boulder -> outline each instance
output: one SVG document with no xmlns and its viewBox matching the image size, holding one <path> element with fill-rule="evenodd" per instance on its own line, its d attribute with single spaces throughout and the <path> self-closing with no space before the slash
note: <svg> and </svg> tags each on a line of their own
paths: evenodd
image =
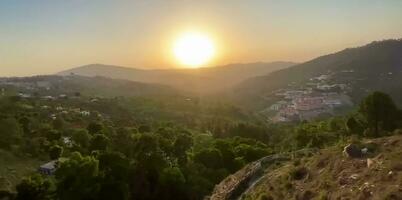
<svg viewBox="0 0 402 200">
<path fill-rule="evenodd" d="M 361 149 L 356 145 L 354 144 L 350 144 L 344 147 L 344 149 L 343 154 L 348 157 L 351 158 L 360 158 L 362 157 L 362 153 Z"/>
</svg>

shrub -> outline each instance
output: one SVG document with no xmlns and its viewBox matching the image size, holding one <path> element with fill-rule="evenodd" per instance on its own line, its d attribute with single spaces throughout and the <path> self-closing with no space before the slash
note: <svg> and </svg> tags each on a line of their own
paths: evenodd
<svg viewBox="0 0 402 200">
<path fill-rule="evenodd" d="M 292 180 L 300 180 L 304 178 L 308 175 L 308 170 L 304 167 L 295 167 L 297 168 L 293 168 L 290 172 L 290 174 L 289 174 Z"/>
<path fill-rule="evenodd" d="M 264 193 L 260 195 L 259 194 L 258 200 L 273 200 L 273 197 Z"/>
<path fill-rule="evenodd" d="M 394 130 L 393 134 L 396 135 L 402 135 L 402 129 L 398 129 Z"/>
<path fill-rule="evenodd" d="M 300 159 L 295 159 L 293 162 L 294 167 L 295 166 L 299 166 L 301 163 Z"/>
</svg>

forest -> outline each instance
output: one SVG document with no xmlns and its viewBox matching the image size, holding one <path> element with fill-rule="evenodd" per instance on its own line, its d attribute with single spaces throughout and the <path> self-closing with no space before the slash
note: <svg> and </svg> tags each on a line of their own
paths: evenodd
<svg viewBox="0 0 402 200">
<path fill-rule="evenodd" d="M 36 160 L 39 165 L 32 167 L 38 170 L 40 164 L 55 161 L 54 170 L 49 174 L 36 170 L 28 173 L 15 182 L 9 181 L 10 175 L 6 172 L 0 176 L 0 198 L 41 200 L 52 199 L 68 200 L 113 199 L 135 199 L 139 200 L 160 199 L 202 199 L 210 194 L 216 184 L 248 163 L 276 153 L 290 152 L 306 148 L 322 148 L 346 142 L 351 138 L 372 138 L 395 134 L 400 134 L 402 126 L 402 114 L 389 95 L 381 92 L 374 92 L 364 98 L 357 109 L 344 116 L 337 116 L 327 119 L 293 123 L 273 124 L 265 121 L 257 115 L 249 113 L 229 103 L 215 102 L 179 96 L 161 98 L 151 97 L 133 97 L 99 98 L 88 97 L 77 92 L 73 97 L 54 100 L 45 100 L 39 97 L 23 98 L 16 96 L 3 96 L 0 100 L 0 144 L 1 152 L 13 155 L 21 160 Z"/>
</svg>

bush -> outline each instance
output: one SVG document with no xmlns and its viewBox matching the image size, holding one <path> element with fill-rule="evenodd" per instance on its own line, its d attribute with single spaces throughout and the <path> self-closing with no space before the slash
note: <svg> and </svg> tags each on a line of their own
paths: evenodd
<svg viewBox="0 0 402 200">
<path fill-rule="evenodd" d="M 49 151 L 49 156 L 51 160 L 55 160 L 57 159 L 61 156 L 63 152 L 63 148 L 62 147 L 58 145 L 55 145 L 51 147 Z"/>
<path fill-rule="evenodd" d="M 304 178 L 308 175 L 308 170 L 304 167 L 295 167 L 297 168 L 293 168 L 290 172 L 290 174 L 289 174 L 292 180 L 300 180 Z"/>
<path fill-rule="evenodd" d="M 301 163 L 300 159 L 296 158 L 298 159 L 293 160 L 293 165 L 295 166 L 299 166 Z"/>
<path fill-rule="evenodd" d="M 273 200 L 273 197 L 264 193 L 260 195 L 259 194 L 258 200 Z"/>
<path fill-rule="evenodd" d="M 396 135 L 402 135 L 402 129 L 398 129 L 394 130 L 393 134 Z"/>
</svg>

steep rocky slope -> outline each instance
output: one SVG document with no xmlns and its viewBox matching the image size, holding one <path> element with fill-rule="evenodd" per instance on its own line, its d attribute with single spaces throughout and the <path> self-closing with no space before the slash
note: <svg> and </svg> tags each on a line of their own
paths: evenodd
<svg viewBox="0 0 402 200">
<path fill-rule="evenodd" d="M 218 185 L 210 199 L 249 199 L 272 200 L 292 199 L 303 200 L 315 199 L 319 200 L 334 199 L 358 199 L 365 200 L 402 199 L 402 135 L 397 135 L 378 139 L 366 140 L 362 143 L 354 142 L 357 147 L 365 153 L 359 157 L 349 157 L 342 152 L 345 144 L 318 151 L 314 153 L 292 155 L 288 161 L 283 160 L 272 162 L 258 173 L 255 173 L 247 179 L 248 172 L 253 163 L 243 169 L 242 173 L 239 172 L 231 176 L 230 179 L 247 180 L 246 182 L 237 181 L 234 183 L 229 181 L 231 185 L 226 185 L 227 179 Z M 238 188 L 234 196 L 232 189 L 237 182 Z"/>
</svg>

